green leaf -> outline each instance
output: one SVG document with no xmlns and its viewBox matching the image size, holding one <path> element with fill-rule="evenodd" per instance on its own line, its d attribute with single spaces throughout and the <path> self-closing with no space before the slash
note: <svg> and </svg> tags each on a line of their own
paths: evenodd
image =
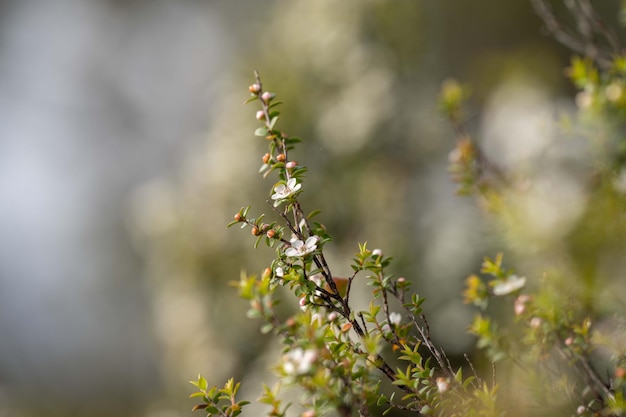
<svg viewBox="0 0 626 417">
<path fill-rule="evenodd" d="M 267 334 L 271 332 L 274 328 L 273 324 L 270 323 L 266 323 L 261 327 L 260 332 L 263 334 Z"/>
<path fill-rule="evenodd" d="M 265 127 L 260 127 L 256 129 L 254 133 L 255 136 L 263 137 L 267 136 L 268 132 L 268 129 Z"/>
<path fill-rule="evenodd" d="M 279 116 L 276 116 L 272 118 L 270 122 L 269 127 L 270 130 L 274 130 L 274 128 L 276 124 L 279 119 Z"/>
<path fill-rule="evenodd" d="M 208 384 L 206 379 L 200 375 L 198 377 L 198 388 L 203 391 L 206 391 Z"/>
<path fill-rule="evenodd" d="M 244 101 L 244 105 L 254 101 L 258 99 L 258 96 L 256 95 L 253 96 Z"/>
</svg>

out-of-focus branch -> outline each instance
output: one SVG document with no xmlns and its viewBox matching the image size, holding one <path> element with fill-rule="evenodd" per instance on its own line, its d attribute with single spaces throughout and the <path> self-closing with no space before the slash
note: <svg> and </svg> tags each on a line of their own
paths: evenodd
<svg viewBox="0 0 626 417">
<path fill-rule="evenodd" d="M 576 29 L 568 28 L 556 15 L 546 0 L 530 0 L 535 11 L 543 21 L 549 33 L 559 42 L 574 52 L 591 58 L 604 70 L 610 66 L 612 57 L 623 52 L 623 48 L 619 39 L 615 32 L 604 23 L 602 19 L 598 16 L 589 0 L 564 0 L 564 4 L 576 23 Z"/>
</svg>

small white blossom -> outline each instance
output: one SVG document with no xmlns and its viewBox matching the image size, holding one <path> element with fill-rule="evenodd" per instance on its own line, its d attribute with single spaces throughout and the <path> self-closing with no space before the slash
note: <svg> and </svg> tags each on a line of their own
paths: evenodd
<svg viewBox="0 0 626 417">
<path fill-rule="evenodd" d="M 396 312 L 393 312 L 389 314 L 389 321 L 393 324 L 397 326 L 398 325 L 401 323 L 402 318 L 401 314 Z"/>
<path fill-rule="evenodd" d="M 284 277 L 284 272 L 283 268 L 279 266 L 275 270 L 275 274 L 276 276 L 281 278 Z"/>
<path fill-rule="evenodd" d="M 377 248 L 372 251 L 372 255 L 374 256 L 378 256 L 382 257 L 383 253 L 382 250 Z"/>
<path fill-rule="evenodd" d="M 524 287 L 526 283 L 526 278 L 515 275 L 511 275 L 505 280 L 497 283 L 493 288 L 493 295 L 500 296 L 512 293 L 513 292 Z"/>
<path fill-rule="evenodd" d="M 278 206 L 282 201 L 301 189 L 301 184 L 296 182 L 298 181 L 294 178 L 290 178 L 285 184 L 281 184 L 277 185 L 274 189 L 274 193 L 271 197 L 272 200 L 276 200 L 273 206 Z"/>
<path fill-rule="evenodd" d="M 318 236 L 311 236 L 304 242 L 298 239 L 291 239 L 291 246 L 285 250 L 285 255 L 291 257 L 299 257 L 304 256 L 316 250 L 317 248 L 317 242 L 319 238 Z"/>
<path fill-rule="evenodd" d="M 317 357 L 317 351 L 310 349 L 304 350 L 301 348 L 295 348 L 287 353 L 284 358 L 283 365 L 283 369 L 286 374 L 293 375 L 299 375 L 308 373 Z"/>
</svg>

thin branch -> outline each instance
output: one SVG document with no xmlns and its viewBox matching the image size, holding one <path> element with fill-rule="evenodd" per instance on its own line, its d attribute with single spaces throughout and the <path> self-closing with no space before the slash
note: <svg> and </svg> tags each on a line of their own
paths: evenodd
<svg viewBox="0 0 626 417">
<path fill-rule="evenodd" d="M 530 0 L 533 7 L 538 16 L 542 19 L 549 34 L 562 44 L 574 52 L 592 58 L 602 69 L 607 69 L 611 64 L 612 56 L 623 52 L 623 48 L 615 32 L 606 25 L 598 16 L 589 0 L 565 0 L 564 4 L 576 23 L 576 32 L 573 31 L 560 22 L 546 0 Z M 603 40 L 607 47 L 602 47 L 599 43 L 597 34 Z"/>
</svg>

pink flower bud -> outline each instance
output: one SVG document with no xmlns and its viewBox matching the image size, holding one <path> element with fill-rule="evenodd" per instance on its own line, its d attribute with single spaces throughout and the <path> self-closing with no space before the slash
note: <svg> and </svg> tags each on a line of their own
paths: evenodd
<svg viewBox="0 0 626 417">
<path fill-rule="evenodd" d="M 372 251 L 372 255 L 375 256 L 377 256 L 382 257 L 383 253 L 382 250 L 377 248 Z"/>
<path fill-rule="evenodd" d="M 262 110 L 260 110 L 256 112 L 256 119 L 261 120 L 261 121 L 265 119 L 265 112 Z"/>
<path fill-rule="evenodd" d="M 288 169 L 292 169 L 296 167 L 297 166 L 297 162 L 295 161 L 290 161 L 286 163 L 285 166 Z"/>
<path fill-rule="evenodd" d="M 249 91 L 253 94 L 258 94 L 261 90 L 261 86 L 258 84 L 256 83 L 249 86 Z"/>
<path fill-rule="evenodd" d="M 274 94 L 271 93 L 266 91 L 261 95 L 261 99 L 266 103 L 269 103 L 270 100 L 274 98 Z"/>
<path fill-rule="evenodd" d="M 567 346 L 571 346 L 574 342 L 574 341 L 573 337 L 569 336 L 571 337 L 566 338 L 564 342 L 565 345 Z"/>
<path fill-rule="evenodd" d="M 577 410 L 577 414 L 581 415 L 585 412 L 586 408 L 585 406 L 581 405 L 579 406 L 578 406 Z"/>
<path fill-rule="evenodd" d="M 526 309 L 526 305 L 531 299 L 530 295 L 524 294 L 520 294 L 515 301 L 514 306 L 514 310 L 515 314 L 519 316 L 520 315 L 524 313 Z"/>
</svg>

